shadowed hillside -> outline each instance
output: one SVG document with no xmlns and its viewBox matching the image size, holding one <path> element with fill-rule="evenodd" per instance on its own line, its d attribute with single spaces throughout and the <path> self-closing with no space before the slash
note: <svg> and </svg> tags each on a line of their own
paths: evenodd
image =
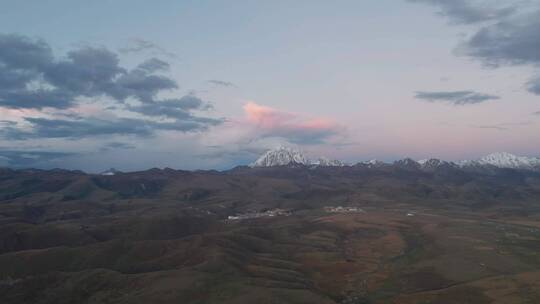
<svg viewBox="0 0 540 304">
<path fill-rule="evenodd" d="M 239 167 L 229 171 L 177 171 L 170 169 L 115 174 L 110 176 L 92 175 L 74 171 L 2 170 L 0 174 L 0 296 L 3 303 L 301 303 L 491 303 L 504 298 L 504 303 L 534 303 L 540 299 L 540 256 L 540 173 L 510 169 L 468 170 L 445 166 L 428 169 L 396 164 L 373 168 L 361 165 L 346 167 L 311 167 L 307 166 L 256 168 Z M 503 294 L 499 284 L 506 286 Z"/>
</svg>

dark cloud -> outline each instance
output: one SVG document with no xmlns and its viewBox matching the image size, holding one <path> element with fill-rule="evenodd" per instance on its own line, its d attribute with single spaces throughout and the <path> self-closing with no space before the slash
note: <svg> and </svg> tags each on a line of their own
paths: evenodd
<svg viewBox="0 0 540 304">
<path fill-rule="evenodd" d="M 138 68 L 149 72 L 163 71 L 167 71 L 170 67 L 169 63 L 166 62 L 156 58 L 151 58 L 142 63 L 138 65 Z"/>
<path fill-rule="evenodd" d="M 6 69 L 23 70 L 45 69 L 53 60 L 53 55 L 50 47 L 44 40 L 34 40 L 24 36 L 14 34 L 8 35 L 0 34 L 0 61 Z"/>
<path fill-rule="evenodd" d="M 70 92 L 56 89 L 46 90 L 42 89 L 34 90 L 20 89 L 22 90 L 0 90 L 0 106 L 17 109 L 26 108 L 40 109 L 48 107 L 59 109 L 64 109 L 72 107 L 74 104 L 74 99 L 76 95 Z"/>
<path fill-rule="evenodd" d="M 531 124 L 531 122 L 513 122 L 508 123 L 502 123 L 490 125 L 486 125 L 470 126 L 474 128 L 487 129 L 493 129 L 502 131 L 503 130 L 508 130 L 512 128 L 513 127 L 526 126 Z"/>
<path fill-rule="evenodd" d="M 171 78 L 155 73 L 166 71 L 170 68 L 168 62 L 155 58 L 148 59 L 130 70 L 120 66 L 118 55 L 104 48 L 86 47 L 68 52 L 64 58 L 56 59 L 46 42 L 17 35 L 0 34 L 0 107 L 18 109 L 35 109 L 40 110 L 44 108 L 67 109 L 76 106 L 81 97 L 108 97 L 114 104 L 108 108 L 113 109 L 128 110 L 154 118 L 159 116 L 174 120 L 166 122 L 154 121 L 150 119 L 120 118 L 107 120 L 99 118 L 75 116 L 58 118 L 25 118 L 33 126 L 34 130 L 19 130 L 16 125 L 5 126 L 0 132 L 6 137 L 13 139 L 43 138 L 78 138 L 88 136 L 108 135 L 115 134 L 148 136 L 159 130 L 175 130 L 184 132 L 205 130 L 210 126 L 219 124 L 223 120 L 195 116 L 192 112 L 208 110 L 211 105 L 192 95 L 161 100 L 157 97 L 159 93 L 179 88 L 177 83 Z"/>
<path fill-rule="evenodd" d="M 102 152 L 113 150 L 126 150 L 135 149 L 135 146 L 131 144 L 120 142 L 111 142 L 104 144 L 100 149 L 100 151 L 104 151 Z"/>
<path fill-rule="evenodd" d="M 253 162 L 254 159 L 261 155 L 269 149 L 262 147 L 253 147 L 245 146 L 239 145 L 241 146 L 206 146 L 205 152 L 199 153 L 195 156 L 198 158 L 204 160 L 218 160 L 224 163 L 222 166 L 228 169 L 232 167 Z"/>
<path fill-rule="evenodd" d="M 504 64 L 540 64 L 540 32 L 540 11 L 531 14 L 517 20 L 503 20 L 497 23 L 483 27 L 478 31 L 458 49 L 463 54 L 480 60 L 487 65 L 496 66 Z"/>
<path fill-rule="evenodd" d="M 491 7 L 487 5 L 477 4 L 475 5 L 473 1 L 467 0 L 407 0 L 411 2 L 425 3 L 437 6 L 441 9 L 438 14 L 449 18 L 453 23 L 470 24 L 497 19 L 508 16 L 515 12 L 516 8 L 512 6 L 497 8 Z"/>
<path fill-rule="evenodd" d="M 67 60 L 55 62 L 52 61 L 47 67 L 39 70 L 43 77 L 44 81 L 60 90 L 64 90 L 78 96 L 90 96 L 111 95 L 109 91 L 114 89 L 118 84 L 115 83 L 115 79 L 127 71 L 119 66 L 119 60 L 116 54 L 102 48 L 88 48 L 71 51 L 67 54 Z"/>
<path fill-rule="evenodd" d="M 455 22 L 469 24 L 483 21 L 492 20 L 477 28 L 473 28 L 474 32 L 455 49 L 457 54 L 473 58 L 490 67 L 497 67 L 503 65 L 528 65 L 538 68 L 540 63 L 540 11 L 537 4 L 533 6 L 511 4 L 503 8 L 493 7 L 494 3 L 485 2 L 481 5 L 473 6 L 471 1 L 459 0 L 408 0 L 414 2 L 429 3 L 440 7 L 442 15 L 449 17 Z M 540 96 L 540 77 L 536 77 L 526 84 L 528 91 Z"/>
<path fill-rule="evenodd" d="M 147 103 L 135 106 L 130 106 L 129 110 L 149 116 L 159 116 L 179 119 L 194 118 L 190 112 L 191 110 L 207 110 L 212 107 L 210 104 L 193 95 L 187 95 L 177 99 L 167 99 L 149 104 Z"/>
<path fill-rule="evenodd" d="M 531 65 L 538 68 L 540 65 L 540 43 L 540 10 L 534 12 L 520 15 L 512 18 L 500 20 L 498 23 L 488 25 L 483 27 L 458 47 L 458 54 L 465 55 L 478 60 L 487 66 L 496 67 L 502 65 Z M 528 91 L 536 95 L 540 95 L 540 76 L 530 80 L 526 85 Z"/>
<path fill-rule="evenodd" d="M 127 54 L 131 53 L 150 52 L 154 54 L 159 54 L 171 58 L 175 58 L 178 56 L 173 53 L 168 51 L 154 43 L 143 39 L 137 38 L 133 38 L 129 41 L 128 45 L 118 50 L 120 53 Z"/>
<path fill-rule="evenodd" d="M 120 101 L 123 101 L 129 97 L 133 97 L 143 102 L 149 103 L 154 102 L 156 96 L 159 91 L 176 89 L 178 87 L 175 81 L 167 77 L 159 75 L 150 75 L 147 70 L 135 69 L 118 77 L 114 85 L 107 90 L 109 95 Z"/>
<path fill-rule="evenodd" d="M 109 96 L 121 102 L 130 97 L 146 102 L 153 102 L 159 92 L 178 88 L 177 82 L 168 77 L 154 73 L 169 69 L 169 64 L 153 57 L 131 70 L 120 67 L 118 55 L 104 48 L 96 48 L 88 47 L 68 52 L 66 58 L 59 60 L 55 59 L 49 46 L 43 40 L 32 40 L 23 36 L 2 34 L 0 38 L 0 102 L 0 106 L 12 108 L 39 108 L 47 107 L 64 109 L 73 105 L 77 97 Z M 40 85 L 37 89 L 31 86 Z"/>
<path fill-rule="evenodd" d="M 415 98 L 431 102 L 444 102 L 449 103 L 455 105 L 465 105 L 481 103 L 490 100 L 495 100 L 500 98 L 499 96 L 484 94 L 472 91 L 462 91 L 440 92 L 416 92 Z"/>
<path fill-rule="evenodd" d="M 5 138 L 15 140 L 20 140 L 40 138 L 58 138 L 79 139 L 84 137 L 110 135 L 120 135 L 151 136 L 157 131 L 163 130 L 184 132 L 205 130 L 210 126 L 221 124 L 222 120 L 216 119 L 195 117 L 191 116 L 189 119 L 166 122 L 162 122 L 149 120 L 128 118 L 120 118 L 113 120 L 108 120 L 95 118 L 67 119 L 27 118 L 24 119 L 32 125 L 32 130 L 28 131 L 13 127 L 5 127 L 0 132 Z"/>
<path fill-rule="evenodd" d="M 208 83 L 210 83 L 214 85 L 228 87 L 236 87 L 236 85 L 231 82 L 219 80 L 208 80 Z"/>
<path fill-rule="evenodd" d="M 540 95 L 540 77 L 537 77 L 532 79 L 527 83 L 527 87 L 528 91 L 537 95 Z"/>
<path fill-rule="evenodd" d="M 0 150 L 0 166 L 7 166 L 16 168 L 33 167 L 38 167 L 44 165 L 50 165 L 50 162 L 64 158 L 78 155 L 77 153 L 61 152 L 37 151 L 13 150 Z"/>
<path fill-rule="evenodd" d="M 533 115 L 540 115 L 540 111 L 536 111 L 538 112 L 534 112 Z"/>
<path fill-rule="evenodd" d="M 508 130 L 508 128 L 499 126 L 497 125 L 482 125 L 480 126 L 472 126 L 473 128 L 484 129 L 493 129 L 501 131 L 504 130 Z"/>
</svg>

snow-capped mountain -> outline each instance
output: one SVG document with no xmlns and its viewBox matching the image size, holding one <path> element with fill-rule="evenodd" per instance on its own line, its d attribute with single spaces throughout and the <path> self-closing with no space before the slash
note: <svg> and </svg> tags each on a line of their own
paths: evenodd
<svg viewBox="0 0 540 304">
<path fill-rule="evenodd" d="M 406 158 L 404 159 L 395 161 L 393 165 L 397 166 L 404 168 L 408 168 L 412 169 L 419 168 L 421 167 L 420 163 L 410 158 Z"/>
<path fill-rule="evenodd" d="M 385 165 L 385 163 L 376 159 L 373 159 L 371 160 L 358 163 L 358 165 L 362 165 L 366 166 L 370 168 L 375 168 L 380 167 Z"/>
<path fill-rule="evenodd" d="M 317 161 L 313 162 L 312 165 L 329 167 L 331 166 L 335 166 L 339 167 L 344 166 L 346 165 L 342 162 L 338 160 L 331 160 L 325 157 L 320 157 Z"/>
<path fill-rule="evenodd" d="M 252 167 L 264 167 L 281 166 L 297 164 L 305 165 L 309 165 L 310 163 L 309 159 L 301 152 L 298 150 L 287 147 L 280 147 L 268 151 L 258 158 L 255 162 L 250 165 Z"/>
<path fill-rule="evenodd" d="M 398 167 L 410 169 L 433 170 L 440 168 L 462 168 L 494 166 L 500 168 L 526 169 L 529 170 L 540 170 L 540 157 L 530 157 L 518 156 L 505 152 L 500 153 L 493 153 L 476 160 L 467 160 L 456 162 L 451 162 L 433 158 L 416 161 L 410 158 L 401 159 L 394 162 L 393 165 Z M 279 147 L 265 153 L 258 159 L 249 166 L 254 167 L 267 167 L 293 165 L 317 166 L 326 167 L 338 166 L 340 167 L 348 165 L 338 160 L 331 160 L 325 157 L 322 157 L 315 161 L 310 161 L 301 151 L 287 147 Z M 361 165 L 371 168 L 378 168 L 389 164 L 374 159 L 373 160 L 357 163 Z M 107 175 L 112 175 L 117 172 L 112 171 L 112 174 L 104 174 Z"/>
<path fill-rule="evenodd" d="M 493 153 L 483 157 L 477 160 L 469 160 L 458 162 L 461 167 L 482 166 L 490 165 L 501 168 L 526 169 L 534 170 L 536 169 L 540 169 L 540 157 L 531 157 L 517 156 L 509 153 L 503 152 Z"/>
<path fill-rule="evenodd" d="M 122 173 L 114 168 L 111 168 L 105 171 L 100 173 L 100 175 L 110 176 L 115 175 L 119 173 Z"/>
<path fill-rule="evenodd" d="M 457 167 L 456 163 L 444 161 L 439 159 L 431 158 L 433 159 L 426 159 L 417 161 L 420 165 L 422 169 L 434 169 L 442 167 L 449 167 L 447 168 L 453 167 Z"/>
<path fill-rule="evenodd" d="M 345 166 L 345 164 L 338 160 L 332 160 L 325 157 L 320 157 L 318 160 L 314 161 L 309 160 L 301 151 L 292 148 L 286 147 L 279 147 L 275 149 L 270 150 L 265 153 L 249 166 L 254 167 L 269 167 L 278 166 L 295 165 L 318 166 L 324 167 L 339 166 Z"/>
</svg>

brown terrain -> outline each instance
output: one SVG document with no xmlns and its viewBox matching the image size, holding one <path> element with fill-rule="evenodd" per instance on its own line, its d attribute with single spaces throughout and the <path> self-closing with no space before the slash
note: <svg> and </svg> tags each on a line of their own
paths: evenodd
<svg viewBox="0 0 540 304">
<path fill-rule="evenodd" d="M 464 170 L 451 167 L 427 169 L 395 165 L 373 168 L 362 166 L 318 168 L 301 167 L 237 168 L 225 172 L 160 169 L 104 176 L 61 170 L 1 170 L 0 175 L 0 303 L 392 303 L 540 303 L 540 173 L 507 169 L 481 168 Z"/>
</svg>

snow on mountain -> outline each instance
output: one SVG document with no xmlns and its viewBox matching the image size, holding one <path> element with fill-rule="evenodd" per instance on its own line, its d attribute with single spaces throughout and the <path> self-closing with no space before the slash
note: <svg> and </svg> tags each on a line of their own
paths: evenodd
<svg viewBox="0 0 540 304">
<path fill-rule="evenodd" d="M 540 157 L 528 157 L 518 156 L 508 153 L 503 152 L 501 153 L 493 153 L 476 160 L 470 160 L 460 161 L 456 163 L 445 161 L 438 159 L 425 159 L 417 161 L 407 158 L 395 161 L 392 165 L 404 168 L 415 169 L 431 170 L 442 167 L 448 168 L 493 166 L 501 168 L 527 169 L 530 170 L 540 170 Z M 322 157 L 317 160 L 312 162 L 301 151 L 288 147 L 279 147 L 265 153 L 258 159 L 249 166 L 254 167 L 265 167 L 295 165 L 318 166 L 330 167 L 328 166 L 347 166 L 343 162 Z M 368 167 L 373 168 L 384 166 L 385 163 L 374 159 L 372 160 L 359 163 Z M 115 171 L 111 173 L 107 171 L 101 174 L 108 175 L 114 175 Z"/>
<path fill-rule="evenodd" d="M 115 175 L 118 173 L 122 173 L 114 168 L 111 168 L 105 171 L 100 173 L 100 175 L 110 176 Z"/>
<path fill-rule="evenodd" d="M 432 159 L 421 159 L 423 160 L 419 160 L 416 162 L 423 166 L 425 164 L 431 160 Z"/>
<path fill-rule="evenodd" d="M 458 163 L 461 167 L 476 166 L 481 166 L 490 165 L 501 168 L 528 169 L 540 169 L 540 157 L 530 157 L 518 156 L 505 152 L 500 152 L 498 153 L 493 153 L 483 157 L 477 160 L 468 160 L 462 161 Z"/>
<path fill-rule="evenodd" d="M 366 167 L 373 168 L 380 167 L 384 165 L 385 165 L 385 163 L 376 159 L 372 159 L 372 160 L 361 162 L 357 164 L 368 166 Z"/>
<path fill-rule="evenodd" d="M 249 166 L 254 167 L 270 167 L 274 166 L 297 165 L 306 165 L 326 167 L 335 166 L 345 166 L 345 164 L 338 160 L 331 160 L 325 157 L 321 157 L 316 161 L 310 161 L 303 153 L 298 150 L 292 148 L 286 147 L 279 147 L 275 149 L 270 150 L 265 153 Z"/>
<path fill-rule="evenodd" d="M 308 165 L 311 163 L 308 159 L 303 153 L 298 150 L 287 147 L 279 147 L 275 149 L 270 150 L 265 153 L 249 166 L 254 167 L 263 167 L 282 166 L 294 164 Z"/>
<path fill-rule="evenodd" d="M 394 165 L 405 168 L 420 168 L 421 165 L 417 162 L 414 160 L 410 158 L 406 158 L 404 159 L 395 161 L 394 164 Z"/>
<path fill-rule="evenodd" d="M 345 165 L 344 163 L 338 160 L 331 160 L 325 157 L 321 157 L 316 161 L 311 164 L 318 166 L 326 166 L 324 167 L 336 166 L 340 167 Z"/>
<path fill-rule="evenodd" d="M 441 167 L 456 167 L 456 164 L 452 162 L 445 161 L 438 159 L 433 158 L 431 159 L 426 159 L 417 161 L 421 166 L 422 169 L 435 169 Z"/>
</svg>

